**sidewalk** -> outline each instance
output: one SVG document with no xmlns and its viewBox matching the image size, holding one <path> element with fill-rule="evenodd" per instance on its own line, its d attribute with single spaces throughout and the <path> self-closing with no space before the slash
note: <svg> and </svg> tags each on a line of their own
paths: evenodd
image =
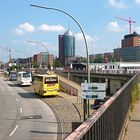
<svg viewBox="0 0 140 140">
<path fill-rule="evenodd" d="M 61 92 L 60 96 L 68 100 L 75 105 L 75 106 L 81 115 L 82 117 L 83 115 L 83 99 L 81 97 L 81 86 L 73 81 L 67 79 L 57 74 L 55 74 L 59 76 L 59 79 L 68 84 L 76 88 L 77 90 L 78 88 L 78 95 L 77 96 L 69 95 L 71 94 Z M 89 100 L 89 105 L 94 104 L 94 101 L 96 100 Z M 93 113 L 94 110 L 90 108 L 89 109 L 89 114 Z"/>
<path fill-rule="evenodd" d="M 124 140 L 140 140 L 140 101 L 138 101 L 135 105 L 135 107 L 131 115 L 131 117 L 128 121 L 128 124 L 126 134 Z"/>
</svg>

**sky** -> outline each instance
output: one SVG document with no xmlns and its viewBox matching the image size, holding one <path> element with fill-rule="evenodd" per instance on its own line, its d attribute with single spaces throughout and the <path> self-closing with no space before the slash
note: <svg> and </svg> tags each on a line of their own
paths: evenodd
<svg viewBox="0 0 140 140">
<path fill-rule="evenodd" d="M 46 51 L 45 46 L 50 54 L 54 54 L 54 56 L 58 56 L 58 35 L 63 34 L 69 29 L 75 37 L 76 41 L 75 48 L 76 56 L 86 56 L 86 49 L 81 31 L 79 27 L 73 19 L 62 13 L 57 11 L 34 7 L 30 6 L 32 4 L 49 7 L 56 8 L 65 11 L 76 19 L 82 28 L 84 32 L 88 46 L 88 53 L 93 54 L 109 52 L 113 52 L 113 49 L 121 47 L 121 41 L 124 37 L 124 35 L 129 34 L 129 25 L 128 21 L 122 20 L 118 18 L 128 19 L 131 17 L 134 22 L 132 25 L 132 32 L 136 31 L 140 35 L 140 20 L 139 16 L 140 10 L 140 0 L 0 0 L 0 61 L 5 62 L 9 61 L 9 49 L 11 49 L 12 58 L 23 58 L 30 57 L 40 52 Z M 30 40 L 43 44 L 43 46 L 37 43 L 32 43 L 28 41 Z"/>
</svg>

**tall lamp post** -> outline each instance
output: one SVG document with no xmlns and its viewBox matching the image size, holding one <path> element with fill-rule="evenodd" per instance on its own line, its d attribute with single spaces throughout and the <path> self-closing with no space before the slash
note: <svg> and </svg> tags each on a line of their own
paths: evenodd
<svg viewBox="0 0 140 140">
<path fill-rule="evenodd" d="M 49 59 L 50 56 L 48 48 L 42 43 L 37 41 L 29 40 L 26 41 L 29 42 L 33 43 L 38 44 L 45 48 L 48 54 L 48 70 L 50 67 L 50 59 L 49 61 L 50 57 Z"/>
<path fill-rule="evenodd" d="M 90 74 L 89 63 L 89 59 L 88 48 L 86 38 L 83 30 L 80 24 L 79 23 L 73 16 L 66 12 L 62 10 L 55 8 L 43 6 L 35 5 L 31 4 L 30 6 L 37 7 L 37 8 L 41 8 L 49 10 L 57 11 L 62 13 L 68 16 L 69 17 L 77 24 L 81 31 L 84 39 L 86 49 L 87 61 L 87 69 L 88 83 L 90 83 Z M 86 119 L 87 105 L 87 101 L 88 100 L 84 99 L 83 107 L 84 111 L 84 121 Z M 88 110 L 88 116 L 89 114 L 89 108 Z"/>
</svg>

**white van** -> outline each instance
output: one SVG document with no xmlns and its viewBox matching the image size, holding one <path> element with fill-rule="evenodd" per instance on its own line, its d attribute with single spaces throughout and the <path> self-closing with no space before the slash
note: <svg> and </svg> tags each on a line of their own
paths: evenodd
<svg viewBox="0 0 140 140">
<path fill-rule="evenodd" d="M 30 86 L 32 83 L 32 77 L 30 72 L 20 71 L 19 73 L 18 71 L 17 78 L 17 84 L 23 86 Z"/>
</svg>

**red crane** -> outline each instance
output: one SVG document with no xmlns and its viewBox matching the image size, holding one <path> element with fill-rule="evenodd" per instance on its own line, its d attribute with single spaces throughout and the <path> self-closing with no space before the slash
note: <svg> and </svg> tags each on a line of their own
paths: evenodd
<svg viewBox="0 0 140 140">
<path fill-rule="evenodd" d="M 122 20 L 127 21 L 129 24 L 129 32 L 131 35 L 132 31 L 132 23 L 136 23 L 136 21 L 133 21 L 131 17 L 129 17 L 129 19 L 124 18 L 120 17 L 114 17 L 119 19 Z"/>
</svg>

